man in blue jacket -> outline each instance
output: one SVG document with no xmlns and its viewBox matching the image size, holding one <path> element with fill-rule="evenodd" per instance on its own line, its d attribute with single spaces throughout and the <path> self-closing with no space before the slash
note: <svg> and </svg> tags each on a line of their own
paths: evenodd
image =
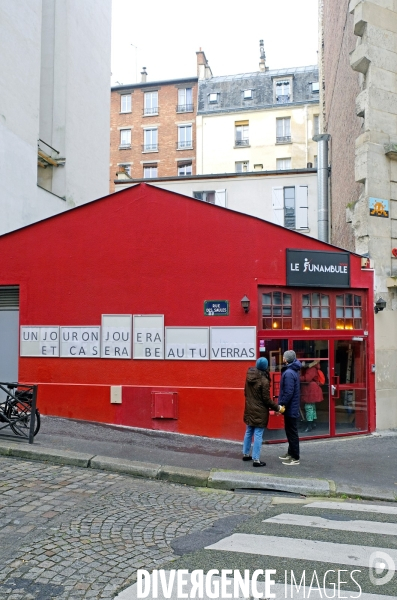
<svg viewBox="0 0 397 600">
<path fill-rule="evenodd" d="M 287 350 L 283 356 L 284 367 L 282 367 L 282 372 L 278 404 L 285 407 L 284 418 L 286 436 L 289 444 L 287 454 L 279 457 L 283 462 L 284 465 L 300 465 L 300 460 L 298 426 L 298 419 L 300 416 L 300 379 L 299 372 L 301 368 L 301 364 L 296 358 L 296 353 L 292 350 Z"/>
</svg>

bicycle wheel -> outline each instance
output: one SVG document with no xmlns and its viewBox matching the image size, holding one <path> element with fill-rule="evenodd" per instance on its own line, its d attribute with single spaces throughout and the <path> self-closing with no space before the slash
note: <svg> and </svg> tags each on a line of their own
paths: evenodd
<svg viewBox="0 0 397 600">
<path fill-rule="evenodd" d="M 7 418 L 11 421 L 10 426 L 12 430 L 16 435 L 20 435 L 27 438 L 29 436 L 31 417 L 31 409 L 30 404 L 18 400 L 9 404 L 6 414 Z M 34 435 L 35 437 L 40 429 L 41 422 L 38 409 L 35 410 L 35 422 Z"/>
</svg>

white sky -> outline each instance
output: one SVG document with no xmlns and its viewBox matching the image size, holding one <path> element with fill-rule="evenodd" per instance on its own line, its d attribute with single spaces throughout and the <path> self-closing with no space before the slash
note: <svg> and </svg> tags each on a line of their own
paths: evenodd
<svg viewBox="0 0 397 600">
<path fill-rule="evenodd" d="M 251 72 L 259 70 L 259 40 L 263 38 L 267 65 L 272 69 L 316 64 L 318 43 L 318 0 L 208 0 L 191 1 L 167 0 L 113 0 L 112 23 L 112 85 L 134 83 L 141 80 L 141 67 L 146 66 L 149 81 L 196 76 L 196 53 L 201 47 L 205 53 L 214 76 Z"/>
</svg>

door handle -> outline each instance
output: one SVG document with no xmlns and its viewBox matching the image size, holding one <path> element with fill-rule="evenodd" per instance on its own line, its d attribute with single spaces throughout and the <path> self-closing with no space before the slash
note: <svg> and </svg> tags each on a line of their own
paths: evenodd
<svg viewBox="0 0 397 600">
<path fill-rule="evenodd" d="M 331 385 L 331 393 L 335 400 L 340 398 L 340 390 L 339 385 L 340 377 L 338 376 L 334 376 L 334 379 L 335 385 Z"/>
</svg>

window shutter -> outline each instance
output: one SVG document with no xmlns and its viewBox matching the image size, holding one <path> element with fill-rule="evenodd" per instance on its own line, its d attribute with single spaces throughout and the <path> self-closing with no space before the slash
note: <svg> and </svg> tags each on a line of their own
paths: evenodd
<svg viewBox="0 0 397 600">
<path fill-rule="evenodd" d="M 226 207 L 226 189 L 222 189 L 224 190 L 216 190 L 215 193 L 215 203 L 216 205 Z"/>
<path fill-rule="evenodd" d="M 15 286 L 0 286 L 0 310 L 19 310 L 19 287 Z"/>
<path fill-rule="evenodd" d="M 284 206 L 283 187 L 272 187 L 272 201 L 273 217 L 272 222 L 279 225 L 284 226 Z"/>
<path fill-rule="evenodd" d="M 296 229 L 303 229 L 308 228 L 308 186 L 296 186 L 296 193 L 297 197 L 296 200 Z"/>
</svg>

